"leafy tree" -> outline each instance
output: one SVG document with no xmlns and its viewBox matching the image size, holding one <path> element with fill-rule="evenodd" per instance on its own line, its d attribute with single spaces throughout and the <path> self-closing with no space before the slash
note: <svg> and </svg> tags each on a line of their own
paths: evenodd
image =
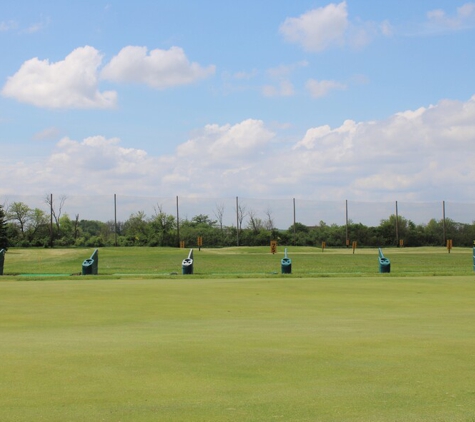
<svg viewBox="0 0 475 422">
<path fill-rule="evenodd" d="M 191 224 L 195 227 L 201 226 L 202 227 L 213 227 L 216 225 L 217 221 L 215 220 L 211 220 L 208 215 L 200 214 L 201 215 L 194 216 L 191 221 Z"/>
<path fill-rule="evenodd" d="M 34 208 L 36 209 L 31 210 L 29 215 L 29 219 L 28 232 L 27 234 L 30 241 L 34 239 L 41 230 L 48 235 L 49 232 L 48 219 L 44 211 L 38 208 Z"/>
<path fill-rule="evenodd" d="M 150 233 L 149 246 L 172 246 L 176 245 L 176 220 L 174 216 L 164 213 L 161 208 L 157 208 L 155 214 L 152 218 L 150 222 Z"/>
<path fill-rule="evenodd" d="M 21 233 L 23 237 L 27 227 L 29 219 L 30 219 L 32 210 L 29 207 L 29 206 L 21 202 L 13 202 L 8 208 L 7 212 L 7 216 L 8 220 L 17 222 Z"/>
<path fill-rule="evenodd" d="M 0 249 L 2 249 L 7 250 L 9 245 L 7 233 L 7 231 L 6 216 L 2 205 L 0 205 Z"/>
<path fill-rule="evenodd" d="M 131 214 L 128 220 L 124 224 L 123 228 L 123 232 L 125 236 L 126 242 L 125 244 L 129 246 L 140 246 L 147 245 L 148 241 L 149 223 L 147 219 L 146 215 L 144 211 L 139 211 L 136 213 Z"/>
</svg>

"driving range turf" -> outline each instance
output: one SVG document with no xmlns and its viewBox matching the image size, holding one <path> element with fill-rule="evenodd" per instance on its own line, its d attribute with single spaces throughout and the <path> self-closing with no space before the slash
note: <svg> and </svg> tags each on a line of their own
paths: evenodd
<svg viewBox="0 0 475 422">
<path fill-rule="evenodd" d="M 280 260 L 284 254 L 281 246 L 277 255 L 269 254 L 269 248 L 234 248 L 194 251 L 195 275 L 181 275 L 181 260 L 188 255 L 188 250 L 161 248 L 100 248 L 98 276 L 59 275 L 80 273 L 82 260 L 89 257 L 94 249 L 10 249 L 5 257 L 5 275 L 0 278 L 0 421 L 435 421 L 475 421 L 475 281 L 471 248 L 454 248 L 449 255 L 445 248 L 389 249 L 383 251 L 391 261 L 391 274 L 378 274 L 377 249 L 339 249 L 289 248 L 293 274 L 280 275 Z"/>
</svg>

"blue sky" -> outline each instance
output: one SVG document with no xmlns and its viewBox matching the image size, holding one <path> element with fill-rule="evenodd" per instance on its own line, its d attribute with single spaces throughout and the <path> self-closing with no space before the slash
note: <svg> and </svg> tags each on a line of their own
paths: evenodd
<svg viewBox="0 0 475 422">
<path fill-rule="evenodd" d="M 472 202 L 475 197 L 475 48 L 475 2 L 447 0 L 352 0 L 332 2 L 316 0 L 223 2 L 215 0 L 193 1 L 39 1 L 20 0 L 2 5 L 0 12 L 0 195 L 42 195 L 46 193 L 117 195 L 277 198 L 297 198 L 317 200 L 404 201 L 450 201 Z"/>
</svg>

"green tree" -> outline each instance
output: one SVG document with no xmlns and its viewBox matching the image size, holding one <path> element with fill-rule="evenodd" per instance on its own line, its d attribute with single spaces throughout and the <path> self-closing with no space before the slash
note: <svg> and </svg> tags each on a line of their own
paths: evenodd
<svg viewBox="0 0 475 422">
<path fill-rule="evenodd" d="M 6 216 L 2 205 L 0 205 L 0 249 L 2 249 L 7 250 L 9 245 L 7 233 L 7 231 Z"/>
<path fill-rule="evenodd" d="M 135 245 L 139 246 L 148 244 L 148 223 L 146 215 L 144 211 L 138 211 L 137 213 L 131 214 L 128 220 L 124 224 L 124 231 L 129 245 Z"/>
<path fill-rule="evenodd" d="M 50 228 L 48 218 L 43 210 L 36 208 L 30 211 L 30 217 L 28 223 L 28 228 L 26 234 L 29 241 L 32 246 L 43 246 L 48 245 L 50 238 Z"/>
<path fill-rule="evenodd" d="M 159 208 L 159 209 L 152 218 L 150 222 L 150 231 L 151 233 L 149 241 L 149 246 L 176 246 L 176 221 L 175 217 L 164 212 Z"/>
<path fill-rule="evenodd" d="M 8 207 L 7 214 L 7 218 L 11 221 L 15 221 L 18 226 L 23 238 L 27 227 L 27 226 L 31 216 L 31 210 L 28 205 L 21 202 L 14 202 Z"/>
</svg>

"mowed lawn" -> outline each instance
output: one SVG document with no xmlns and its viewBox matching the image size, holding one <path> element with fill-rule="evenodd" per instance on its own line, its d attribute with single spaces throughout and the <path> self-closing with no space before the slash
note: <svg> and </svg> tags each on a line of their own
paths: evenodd
<svg viewBox="0 0 475 422">
<path fill-rule="evenodd" d="M 358 276 L 341 275 L 238 277 L 171 276 L 160 278 L 136 276 L 0 277 L 0 421 L 426 421 L 475 421 L 475 277 L 469 260 L 466 275 L 427 275 L 431 269 L 409 265 L 403 274 L 365 274 L 374 264 L 374 250 L 369 264 L 361 264 Z M 457 260 L 456 254 L 436 253 L 441 260 L 445 255 Z M 459 253 L 471 259 L 471 250 Z"/>
<path fill-rule="evenodd" d="M 284 247 L 279 246 L 276 255 L 270 254 L 270 247 L 240 247 L 217 249 L 193 249 L 194 265 L 194 276 L 199 277 L 222 276 L 227 277 L 272 276 L 281 272 L 281 260 L 284 256 Z M 307 247 L 288 247 L 288 255 L 292 261 L 292 275 L 297 277 L 347 275 L 352 277 L 377 275 L 379 271 L 378 248 L 358 248 L 353 253 L 352 248 L 326 249 Z M 163 276 L 167 278 L 172 274 L 181 276 L 182 272 L 182 260 L 188 256 L 190 249 L 137 247 L 123 248 L 106 247 L 98 249 L 99 261 L 99 275 L 111 276 L 134 275 Z M 383 249 L 384 255 L 391 260 L 391 273 L 387 276 L 410 275 L 473 275 L 472 248 L 454 248 L 449 254 L 445 248 L 428 248 L 393 248 Z M 5 276 L 22 274 L 30 276 L 36 275 L 81 274 L 83 261 L 93 253 L 94 248 L 46 249 L 19 249 L 13 248 L 8 251 L 5 257 L 4 272 Z"/>
</svg>

